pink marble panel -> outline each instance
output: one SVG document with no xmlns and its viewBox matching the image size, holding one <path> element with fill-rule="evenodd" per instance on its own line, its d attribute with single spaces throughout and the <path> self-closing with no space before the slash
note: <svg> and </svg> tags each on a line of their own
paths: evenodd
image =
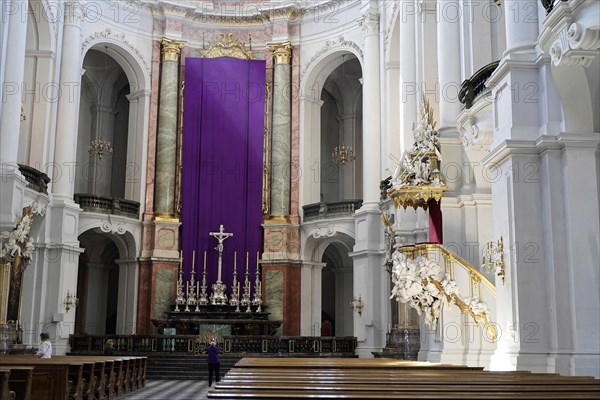
<svg viewBox="0 0 600 400">
<path fill-rule="evenodd" d="M 291 78 L 292 84 L 291 127 L 291 155 L 292 165 L 291 190 L 290 194 L 291 198 L 290 218 L 294 224 L 300 224 L 299 207 L 299 191 L 301 174 L 303 173 L 300 157 L 300 104 L 300 47 L 297 45 L 292 48 L 292 74 Z"/>
</svg>

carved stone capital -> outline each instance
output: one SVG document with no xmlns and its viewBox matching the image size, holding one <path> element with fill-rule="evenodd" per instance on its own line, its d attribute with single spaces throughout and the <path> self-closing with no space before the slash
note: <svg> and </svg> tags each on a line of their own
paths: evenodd
<svg viewBox="0 0 600 400">
<path fill-rule="evenodd" d="M 275 64 L 282 64 L 289 65 L 291 62 L 291 55 L 292 45 L 288 40 L 287 42 L 269 44 L 267 45 L 269 49 L 273 53 L 275 60 Z"/>
<path fill-rule="evenodd" d="M 178 62 L 180 57 L 181 49 L 185 45 L 185 41 L 179 41 L 166 38 L 163 38 L 161 42 L 162 52 L 162 61 L 173 61 Z"/>
<path fill-rule="evenodd" d="M 82 22 L 85 15 L 85 11 L 82 5 L 79 1 L 73 1 L 67 0 L 64 5 L 64 11 L 65 25 L 71 25 L 80 26 Z"/>
<path fill-rule="evenodd" d="M 379 24 L 380 20 L 379 15 L 372 12 L 367 12 L 358 20 L 358 24 L 362 29 L 366 37 L 367 36 L 374 35 L 378 34 L 379 30 Z"/>
</svg>

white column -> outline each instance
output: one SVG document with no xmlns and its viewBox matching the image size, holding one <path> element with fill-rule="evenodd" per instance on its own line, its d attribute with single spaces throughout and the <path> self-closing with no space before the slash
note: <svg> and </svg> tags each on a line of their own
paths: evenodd
<svg viewBox="0 0 600 400">
<path fill-rule="evenodd" d="M 322 271 L 326 264 L 321 263 L 313 265 L 312 271 L 312 326 L 315 326 L 314 336 L 320 336 L 321 319 L 322 311 Z"/>
<path fill-rule="evenodd" d="M 440 88 L 439 119 L 438 129 L 441 136 L 455 136 L 456 130 L 457 117 L 461 110 L 461 104 L 458 99 L 458 93 L 461 85 L 460 38 L 460 22 L 462 18 L 462 14 L 461 7 L 458 0 L 437 0 L 437 7 L 438 18 L 437 31 L 438 72 Z M 446 131 L 449 135 L 443 135 Z"/>
<path fill-rule="evenodd" d="M 137 260 L 118 260 L 119 270 L 118 293 L 117 322 L 116 333 L 128 335 L 136 333 L 137 304 L 138 292 L 139 266 Z"/>
<path fill-rule="evenodd" d="M 76 158 L 76 149 L 78 129 L 80 83 L 81 79 L 81 40 L 80 35 L 81 31 L 82 9 L 78 2 L 67 1 L 65 4 L 63 40 L 60 73 L 60 88 L 61 94 L 58 101 L 58 109 L 54 163 L 61 172 L 60 176 L 52 182 L 52 191 L 55 198 L 59 198 L 72 200 L 74 188 L 74 165 Z"/>
<path fill-rule="evenodd" d="M 4 72 L 4 79 L 2 83 L 2 106 L 0 116 L 0 163 L 16 163 L 17 159 L 21 116 L 22 91 L 24 75 L 25 55 L 27 31 L 28 0 L 8 0 L 8 4 L 2 5 L 2 9 L 8 10 L 1 18 L 8 18 L 8 26 L 6 56 L 7 67 Z"/>
<path fill-rule="evenodd" d="M 301 159 L 304 159 L 308 169 L 302 176 L 303 182 L 301 189 L 301 204 L 308 204 L 320 202 L 321 162 L 320 156 L 321 152 L 320 134 L 321 130 L 321 108 L 323 101 L 319 99 L 320 94 L 315 90 L 306 95 L 301 98 L 301 118 L 304 122 L 305 132 L 310 132 L 299 139 L 303 142 L 301 146 Z"/>
<path fill-rule="evenodd" d="M 380 59 L 379 34 L 379 15 L 372 9 L 368 9 L 358 23 L 363 29 L 365 42 L 364 47 L 364 68 L 363 75 L 364 79 L 363 90 L 363 179 L 363 209 L 374 209 L 378 207 L 380 193 L 378 183 L 381 179 L 381 166 L 380 155 L 381 129 L 380 124 L 381 120 L 380 105 L 380 72 L 379 63 Z"/>
<path fill-rule="evenodd" d="M 535 46 L 538 35 L 538 4 L 541 3 L 537 0 L 505 0 L 504 5 L 506 32 L 506 50 L 503 55 L 503 57 L 513 58 L 521 56 L 528 53 L 535 54 Z"/>
<path fill-rule="evenodd" d="M 417 114 L 418 86 L 416 75 L 416 29 L 417 7 L 414 1 L 402 1 L 400 4 L 400 63 L 399 67 L 400 71 L 400 130 L 401 138 L 400 147 L 401 153 L 408 150 L 413 144 L 414 140 L 412 130 L 413 124 L 416 119 Z"/>
</svg>

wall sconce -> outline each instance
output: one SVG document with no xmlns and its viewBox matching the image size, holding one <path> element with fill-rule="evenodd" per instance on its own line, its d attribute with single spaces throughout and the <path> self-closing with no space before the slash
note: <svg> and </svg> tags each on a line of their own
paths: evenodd
<svg viewBox="0 0 600 400">
<path fill-rule="evenodd" d="M 66 297 L 63 304 L 64 304 L 65 309 L 67 312 L 72 308 L 77 307 L 78 303 L 78 299 L 79 298 L 75 297 L 74 293 L 69 290 L 68 289 Z"/>
<path fill-rule="evenodd" d="M 364 303 L 362 301 L 360 293 L 358 298 L 357 300 L 355 296 L 353 299 L 353 300 L 350 305 L 353 310 L 353 311 L 358 312 L 359 316 L 361 316 L 364 307 Z"/>
<path fill-rule="evenodd" d="M 482 258 L 482 268 L 488 272 L 495 273 L 501 278 L 503 283 L 505 278 L 503 246 L 503 241 L 502 236 L 497 243 L 491 242 L 486 243 L 484 250 L 484 254 Z"/>
</svg>

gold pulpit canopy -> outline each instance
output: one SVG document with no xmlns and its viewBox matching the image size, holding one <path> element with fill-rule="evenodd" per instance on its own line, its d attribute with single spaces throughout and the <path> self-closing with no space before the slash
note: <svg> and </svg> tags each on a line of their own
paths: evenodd
<svg viewBox="0 0 600 400">
<path fill-rule="evenodd" d="M 390 182 L 391 186 L 388 190 L 388 195 L 394 202 L 396 208 L 401 206 L 405 209 L 410 206 L 416 209 L 420 207 L 427 209 L 428 200 L 439 201 L 447 187 L 445 183 L 445 179 L 440 170 L 440 162 L 441 158 L 439 138 L 439 134 L 435 128 L 435 122 L 433 118 L 433 111 L 427 99 L 424 99 L 420 108 L 417 122 L 413 130 L 415 140 L 413 145 L 398 164 Z"/>
<path fill-rule="evenodd" d="M 247 49 L 244 43 L 234 37 L 232 33 L 228 33 L 226 34 L 221 34 L 219 40 L 209 45 L 208 49 L 201 52 L 202 57 L 207 58 L 218 58 L 225 57 L 250 60 L 254 59 L 251 49 Z"/>
</svg>

